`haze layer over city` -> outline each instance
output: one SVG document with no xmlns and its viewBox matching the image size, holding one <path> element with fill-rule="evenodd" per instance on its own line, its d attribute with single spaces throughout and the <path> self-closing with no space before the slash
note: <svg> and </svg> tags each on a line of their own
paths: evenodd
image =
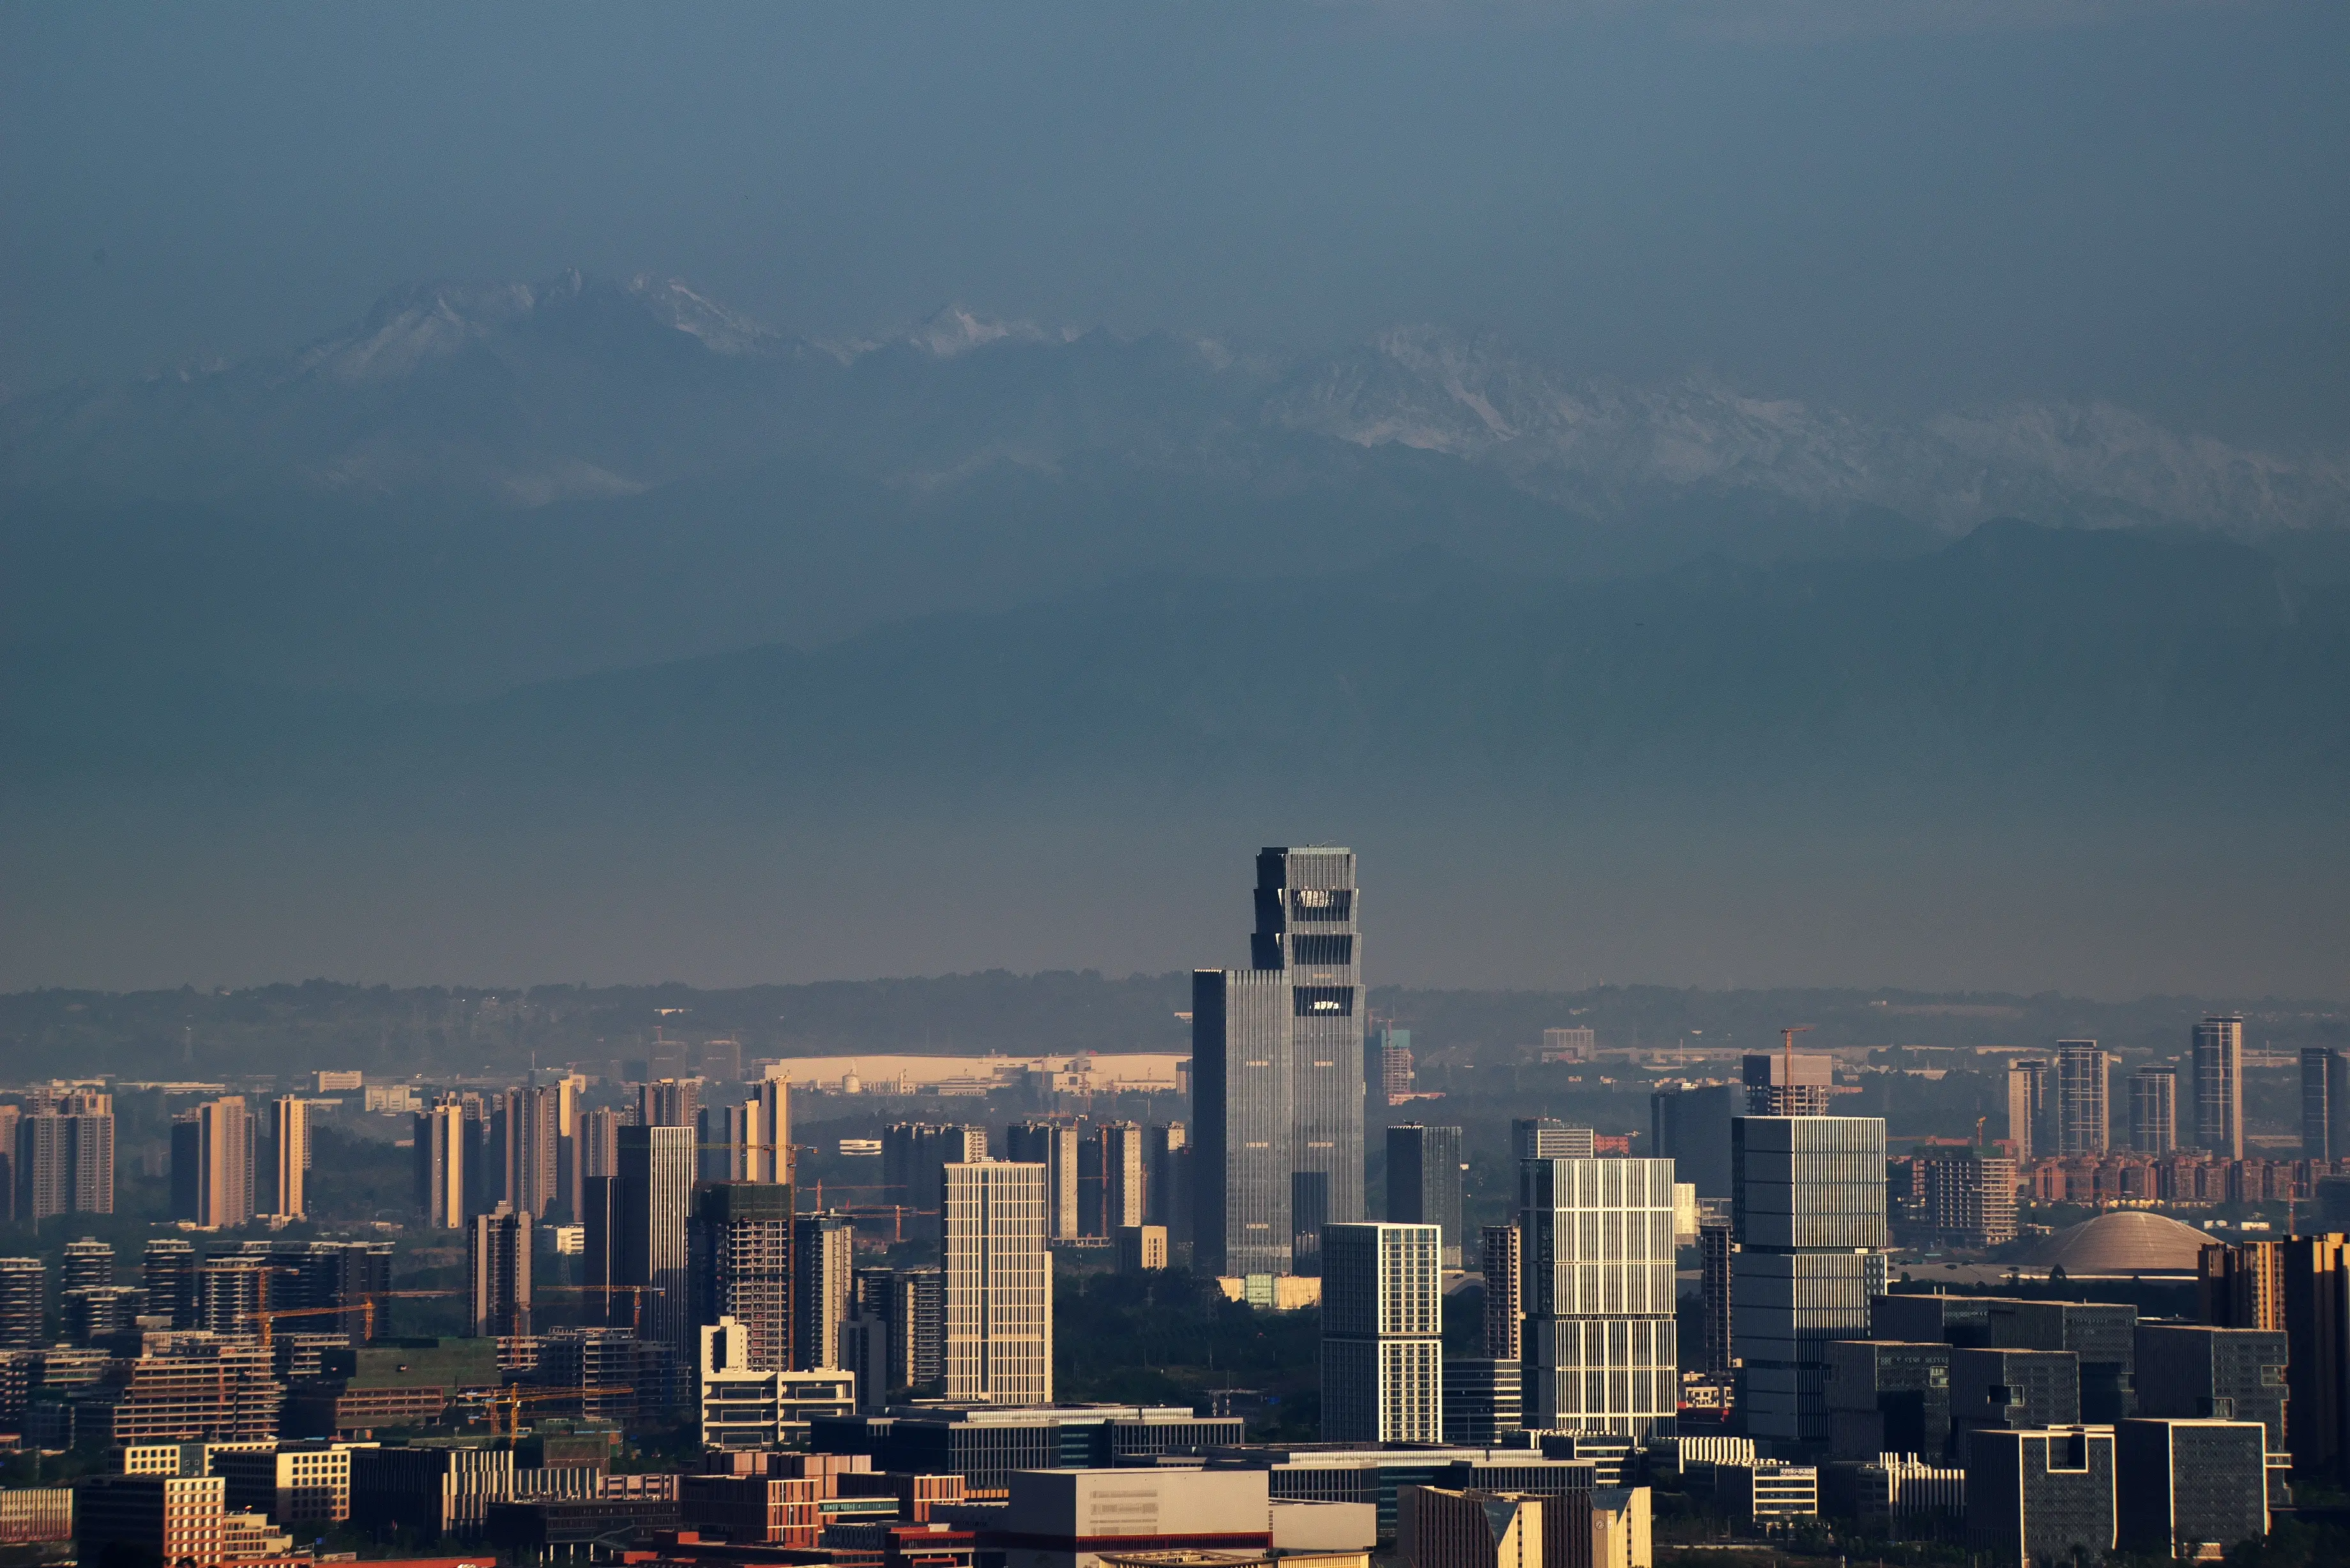
<svg viewBox="0 0 2350 1568">
<path fill-rule="evenodd" d="M 2321 4 L 2002 0 L 1568 0 L 1560 4 L 0 7 L 0 1552 L 121 1568 L 633 1562 L 959 1568 L 1650 1568 L 1702 1563 L 2332 1562 L 2350 1540 L 2350 12 Z"/>
</svg>

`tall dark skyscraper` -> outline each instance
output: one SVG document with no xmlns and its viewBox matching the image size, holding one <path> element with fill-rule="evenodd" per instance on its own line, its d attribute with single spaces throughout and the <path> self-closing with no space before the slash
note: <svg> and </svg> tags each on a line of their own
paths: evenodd
<svg viewBox="0 0 2350 1568">
<path fill-rule="evenodd" d="M 1415 1123 L 1389 1127 L 1387 1130 L 1387 1219 L 1393 1223 L 1438 1225 L 1441 1231 L 1441 1266 L 1458 1269 L 1461 1263 L 1462 1178 L 1461 1153 L 1461 1129 L 1456 1127 L 1429 1127 Z"/>
<path fill-rule="evenodd" d="M 1195 971 L 1193 1001 L 1193 1091 L 1197 1142 L 1194 1216 L 1201 1267 L 1227 1274 L 1317 1272 L 1320 1227 L 1363 1218 L 1364 995 L 1360 969 L 1358 892 L 1354 853 L 1336 847 L 1271 848 L 1259 853 L 1251 970 Z"/>
<path fill-rule="evenodd" d="M 2308 1159 L 2332 1159 L 2350 1156 L 2350 1060 L 2342 1052 L 2321 1046 L 2303 1047 L 2300 1053 L 2302 1157 Z"/>
</svg>

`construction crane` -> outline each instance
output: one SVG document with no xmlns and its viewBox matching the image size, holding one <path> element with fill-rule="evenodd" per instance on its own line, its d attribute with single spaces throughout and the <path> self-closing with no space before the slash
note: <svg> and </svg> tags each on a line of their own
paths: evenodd
<svg viewBox="0 0 2350 1568">
<path fill-rule="evenodd" d="M 498 1413 L 502 1407 L 505 1412 L 506 1435 L 510 1439 L 519 1438 L 521 1407 L 525 1404 L 562 1399 L 585 1399 L 589 1397 L 627 1395 L 635 1392 L 629 1386 L 585 1386 L 577 1387 L 528 1387 L 519 1385 L 508 1385 L 487 1397 L 493 1438 L 500 1436 Z"/>
<path fill-rule="evenodd" d="M 605 1294 L 629 1293 L 632 1298 L 632 1328 L 641 1333 L 644 1296 L 648 1293 L 665 1293 L 665 1288 L 637 1284 L 619 1285 L 536 1286 L 535 1294 Z"/>
<path fill-rule="evenodd" d="M 363 1317 L 363 1339 L 371 1341 L 374 1337 L 375 1310 L 373 1299 L 362 1296 L 356 1306 L 340 1304 L 326 1306 L 256 1310 L 250 1314 L 259 1324 L 259 1345 L 265 1355 L 270 1354 L 273 1341 L 273 1324 L 279 1319 L 325 1315 L 345 1316 L 353 1312 L 359 1312 Z"/>
</svg>

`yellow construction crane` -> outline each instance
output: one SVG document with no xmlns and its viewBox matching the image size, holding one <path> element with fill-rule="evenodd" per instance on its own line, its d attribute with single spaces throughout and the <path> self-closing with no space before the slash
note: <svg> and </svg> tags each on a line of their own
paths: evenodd
<svg viewBox="0 0 2350 1568">
<path fill-rule="evenodd" d="M 589 1397 L 632 1394 L 634 1390 L 629 1386 L 585 1386 L 577 1387 L 533 1387 L 517 1385 L 507 1385 L 487 1398 L 491 1417 L 491 1437 L 501 1436 L 498 1414 L 502 1407 L 506 1413 L 504 1435 L 511 1439 L 519 1437 L 520 1407 L 525 1404 L 561 1399 L 584 1399 Z"/>
<path fill-rule="evenodd" d="M 632 1296 L 632 1327 L 641 1333 L 645 1294 L 650 1293 L 664 1293 L 664 1288 L 637 1284 L 613 1285 L 538 1286 L 535 1288 L 535 1294 L 606 1294 L 627 1293 Z"/>
<path fill-rule="evenodd" d="M 343 1316 L 356 1311 L 363 1315 L 363 1340 L 374 1339 L 375 1307 L 372 1298 L 362 1297 L 356 1306 L 339 1304 L 336 1305 L 276 1309 L 258 1309 L 250 1314 L 259 1324 L 259 1345 L 265 1355 L 270 1353 L 273 1342 L 273 1324 L 278 1319 L 327 1315 Z"/>
</svg>

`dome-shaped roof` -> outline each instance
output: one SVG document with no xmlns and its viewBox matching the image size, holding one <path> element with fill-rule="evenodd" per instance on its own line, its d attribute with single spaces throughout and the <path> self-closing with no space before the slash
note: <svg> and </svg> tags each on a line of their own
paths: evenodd
<svg viewBox="0 0 2350 1568">
<path fill-rule="evenodd" d="M 2165 1216 L 2139 1210 L 2116 1210 L 2051 1235 L 2034 1252 L 2033 1262 L 2061 1266 L 2070 1274 L 2125 1274 L 2143 1272 L 2194 1272 L 2201 1248 L 2213 1241 L 2205 1233 Z"/>
</svg>

